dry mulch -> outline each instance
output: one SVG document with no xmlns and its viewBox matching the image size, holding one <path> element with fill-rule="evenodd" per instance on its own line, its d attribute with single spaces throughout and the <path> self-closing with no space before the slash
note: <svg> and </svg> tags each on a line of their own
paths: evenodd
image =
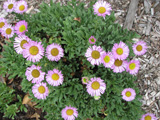
<svg viewBox="0 0 160 120">
<path fill-rule="evenodd" d="M 141 67 L 137 76 L 138 78 L 136 82 L 137 83 L 140 90 L 140 94 L 142 95 L 142 99 L 141 102 L 143 103 L 142 108 L 144 111 L 154 113 L 159 120 L 160 120 L 160 0 L 139 0 L 138 8 L 135 15 L 133 25 L 131 31 L 134 31 L 138 33 L 141 37 L 140 39 L 134 39 L 135 42 L 140 40 L 144 40 L 147 44 L 148 46 L 148 50 L 146 54 L 142 56 L 138 57 L 134 58 L 140 60 L 141 64 Z M 128 11 L 130 2 L 132 0 L 104 0 L 106 1 L 110 3 L 111 3 L 113 11 L 115 12 L 116 19 L 116 23 L 119 23 L 122 27 L 126 27 L 124 25 L 126 16 Z M 39 0 L 27 0 L 29 7 L 29 8 L 28 12 L 35 13 L 39 11 L 38 9 L 40 4 L 43 1 Z M 3 17 L 7 15 L 7 13 L 1 9 L 3 8 L 1 6 L 0 8 L 1 12 L 0 13 L 0 17 Z M 61 2 L 62 4 L 66 4 L 67 0 L 52 0 L 55 2 Z M 87 6 L 90 0 L 79 0 L 81 1 L 85 1 Z M 44 2 L 49 3 L 50 0 L 43 0 Z M 0 4 L 4 3 L 2 1 L 5 1 L 4 0 L 0 0 Z M 12 17 L 10 14 L 8 17 L 10 20 Z"/>
</svg>

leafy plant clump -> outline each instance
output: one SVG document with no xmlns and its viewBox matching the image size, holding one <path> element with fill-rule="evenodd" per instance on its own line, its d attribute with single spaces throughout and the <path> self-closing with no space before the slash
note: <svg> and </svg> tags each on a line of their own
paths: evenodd
<svg viewBox="0 0 160 120">
<path fill-rule="evenodd" d="M 23 104 L 22 106 L 22 100 L 20 96 L 19 95 L 15 95 L 15 91 L 12 89 L 8 87 L 4 84 L 0 82 L 0 112 L 5 114 L 2 116 L 5 117 L 9 118 L 14 119 L 14 118 L 17 114 L 19 112 L 24 111 L 26 112 L 27 110 Z"/>
<path fill-rule="evenodd" d="M 20 15 L 15 13 L 17 21 L 24 20 L 28 23 L 28 31 L 24 34 L 27 36 L 33 41 L 42 42 L 45 51 L 47 46 L 53 43 L 60 44 L 64 51 L 64 56 L 58 61 L 51 61 L 45 56 L 38 62 L 32 62 L 25 59 L 22 54 L 17 54 L 14 47 L 14 42 L 16 35 L 12 38 L 10 38 L 10 42 L 6 41 L 6 45 L 4 45 L 4 51 L 0 54 L 4 57 L 0 61 L 0 74 L 5 74 L 6 72 L 10 74 L 10 78 L 14 78 L 16 76 L 23 78 L 21 85 L 24 92 L 28 92 L 32 100 L 36 102 L 38 108 L 43 108 L 43 110 L 47 112 L 46 116 L 47 120 L 62 120 L 61 111 L 66 106 L 71 106 L 77 108 L 78 114 L 77 120 L 84 120 L 88 118 L 95 120 L 103 119 L 106 120 L 137 120 L 141 117 L 142 113 L 141 108 L 141 104 L 139 100 L 139 91 L 134 82 L 137 78 L 125 71 L 121 73 L 114 73 L 110 68 L 105 68 L 102 64 L 98 65 L 93 65 L 89 62 L 85 56 L 87 50 L 90 46 L 94 46 L 89 43 L 89 39 L 93 34 L 96 39 L 95 46 L 101 46 L 104 51 L 110 51 L 115 43 L 119 43 L 121 41 L 127 44 L 130 50 L 129 56 L 126 60 L 131 60 L 134 56 L 132 48 L 133 43 L 132 38 L 140 37 L 135 33 L 122 28 L 119 24 L 114 23 L 115 19 L 113 11 L 110 15 L 105 17 L 105 18 L 95 15 L 92 7 L 95 3 L 95 1 L 92 1 L 89 8 L 85 8 L 85 3 L 74 0 L 68 2 L 66 6 L 62 5 L 59 3 L 55 4 L 51 0 L 50 5 L 43 3 L 40 8 L 40 12 L 35 14 L 24 14 Z M 32 65 L 41 66 L 41 70 L 46 73 L 50 70 L 57 69 L 62 71 L 63 77 L 63 83 L 58 86 L 53 86 L 47 83 L 46 78 L 41 82 L 46 83 L 49 90 L 49 94 L 44 100 L 35 98 L 32 89 L 34 85 L 33 83 L 27 80 L 26 74 L 26 69 Z M 82 83 L 81 79 L 85 76 L 91 78 L 98 77 L 105 81 L 106 87 L 105 93 L 101 95 L 99 100 L 95 100 L 92 96 L 87 93 L 86 85 Z M 128 102 L 122 99 L 121 91 L 126 88 L 133 88 L 136 92 L 136 98 L 132 101 Z"/>
</svg>

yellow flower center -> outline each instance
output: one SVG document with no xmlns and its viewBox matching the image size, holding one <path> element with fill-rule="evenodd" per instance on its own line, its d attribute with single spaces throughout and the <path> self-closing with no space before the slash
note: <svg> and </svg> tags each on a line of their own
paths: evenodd
<svg viewBox="0 0 160 120">
<path fill-rule="evenodd" d="M 0 22 L 0 28 L 1 28 L 6 24 L 4 22 Z"/>
<path fill-rule="evenodd" d="M 19 10 L 22 11 L 26 8 L 24 7 L 26 6 L 22 5 L 20 7 L 19 5 Z"/>
<path fill-rule="evenodd" d="M 68 109 L 66 112 L 66 114 L 71 116 L 72 114 L 73 116 L 74 111 L 72 109 Z"/>
<path fill-rule="evenodd" d="M 91 40 L 91 42 L 95 42 L 95 40 L 93 38 L 89 40 Z"/>
<path fill-rule="evenodd" d="M 57 73 L 53 73 L 55 74 L 52 74 L 52 78 L 55 82 L 56 81 L 59 79 L 59 75 Z"/>
<path fill-rule="evenodd" d="M 143 47 L 140 45 L 139 44 L 136 48 L 137 51 L 141 51 Z"/>
<path fill-rule="evenodd" d="M 105 56 L 104 59 L 105 63 L 108 63 L 110 61 L 110 57 L 109 56 Z"/>
<path fill-rule="evenodd" d="M 13 4 L 9 4 L 8 7 L 8 9 L 12 9 L 13 8 Z"/>
<path fill-rule="evenodd" d="M 12 33 L 12 29 L 11 28 L 7 28 L 6 30 L 6 34 L 8 34 L 8 35 Z"/>
<path fill-rule="evenodd" d="M 92 52 L 91 56 L 92 54 L 92 58 L 97 59 L 101 58 L 100 57 L 100 55 L 99 51 L 95 51 L 97 50 L 93 51 Z"/>
<path fill-rule="evenodd" d="M 34 46 L 30 47 L 29 51 L 31 55 L 37 55 L 39 51 L 38 47 L 37 46 Z"/>
<path fill-rule="evenodd" d="M 118 55 L 122 55 L 123 53 L 123 49 L 122 48 L 118 48 L 116 51 Z"/>
<path fill-rule="evenodd" d="M 24 49 L 26 49 L 22 46 L 26 43 L 29 43 L 25 40 L 22 40 L 20 44 L 21 48 Z"/>
<path fill-rule="evenodd" d="M 40 76 L 40 72 L 36 69 L 34 69 L 34 71 L 33 69 L 31 73 L 34 78 L 38 78 Z"/>
<path fill-rule="evenodd" d="M 94 90 L 95 90 L 99 89 L 100 85 L 99 82 L 96 81 L 92 83 L 91 86 Z"/>
<path fill-rule="evenodd" d="M 19 28 L 19 31 L 22 32 L 26 30 L 26 29 L 25 25 L 21 25 Z"/>
<path fill-rule="evenodd" d="M 119 67 L 120 66 L 122 65 L 123 61 L 118 59 L 116 59 L 114 63 L 114 65 Z"/>
<path fill-rule="evenodd" d="M 145 120 L 151 120 L 152 119 L 151 116 L 147 115 L 145 118 Z"/>
<path fill-rule="evenodd" d="M 57 56 L 59 54 L 59 50 L 57 48 L 53 48 L 51 51 L 52 56 Z"/>
<path fill-rule="evenodd" d="M 100 7 L 98 10 L 98 12 L 102 14 L 106 12 L 106 8 L 104 7 Z"/>
<path fill-rule="evenodd" d="M 135 69 L 136 65 L 135 63 L 131 63 L 130 65 L 129 63 L 129 67 L 131 70 Z"/>
<path fill-rule="evenodd" d="M 44 92 L 45 94 L 45 87 L 44 86 L 40 86 L 38 89 L 39 93 L 43 94 Z"/>
<path fill-rule="evenodd" d="M 128 97 L 132 96 L 131 95 L 131 92 L 129 91 L 128 91 L 124 94 Z"/>
</svg>

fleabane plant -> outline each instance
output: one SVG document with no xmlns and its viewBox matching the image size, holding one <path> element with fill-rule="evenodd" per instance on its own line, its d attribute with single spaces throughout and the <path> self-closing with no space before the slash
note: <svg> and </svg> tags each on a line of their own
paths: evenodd
<svg viewBox="0 0 160 120">
<path fill-rule="evenodd" d="M 3 74 L 7 72 L 10 74 L 10 78 L 17 76 L 23 79 L 21 84 L 24 92 L 28 92 L 33 101 L 37 102 L 37 106 L 47 112 L 46 118 L 49 120 L 59 120 L 63 119 L 68 120 L 84 120 L 88 118 L 96 120 L 98 119 L 113 120 L 138 120 L 142 117 L 141 104 L 139 101 L 139 91 L 134 82 L 140 66 L 140 61 L 132 59 L 135 55 L 141 55 L 145 54 L 147 48 L 146 43 L 142 41 L 137 43 L 133 43 L 132 38 L 139 37 L 136 33 L 121 28 L 120 25 L 114 23 L 115 17 L 110 4 L 104 1 L 91 1 L 88 8 L 85 8 L 85 3 L 74 0 L 67 3 L 67 5 L 56 4 L 51 1 L 50 4 L 43 3 L 40 8 L 40 12 L 33 14 L 25 14 L 27 6 L 26 2 L 23 0 L 16 3 L 13 14 L 15 14 L 17 22 L 15 26 L 13 25 L 7 26 L 7 23 L 5 19 L 0 19 L 0 29 L 3 36 L 9 39 L 10 42 L 6 41 L 7 45 L 4 46 L 4 50 L 2 53 L 3 58 L 0 61 L 0 73 Z M 13 36 L 11 33 L 15 31 Z"/>
</svg>

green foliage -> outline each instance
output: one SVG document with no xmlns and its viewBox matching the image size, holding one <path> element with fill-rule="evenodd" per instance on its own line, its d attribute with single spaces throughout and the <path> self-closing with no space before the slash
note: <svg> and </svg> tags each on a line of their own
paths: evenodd
<svg viewBox="0 0 160 120">
<path fill-rule="evenodd" d="M 8 117 L 9 118 L 14 119 L 14 116 L 16 116 L 16 112 L 18 108 L 16 105 L 17 104 L 11 104 L 13 105 L 8 105 L 10 106 L 6 105 L 7 108 L 5 112 L 3 113 L 5 114 L 4 117 Z"/>
<path fill-rule="evenodd" d="M 31 15 L 25 14 L 22 15 L 16 14 L 18 20 L 24 20 L 28 22 L 28 32 L 25 34 L 29 37 L 34 41 L 41 41 L 45 49 L 48 45 L 52 43 L 57 43 L 61 45 L 64 49 L 65 55 L 60 61 L 56 62 L 51 62 L 45 57 L 38 63 L 33 63 L 24 59 L 22 55 L 18 55 L 13 48 L 13 44 L 14 38 L 4 46 L 4 50 L 1 55 L 4 57 L 0 61 L 0 74 L 3 74 L 7 72 L 10 74 L 10 78 L 17 76 L 23 78 L 21 85 L 24 92 L 29 92 L 32 100 L 38 103 L 37 107 L 42 108 L 47 112 L 46 118 L 49 120 L 62 120 L 61 111 L 65 106 L 70 105 L 78 109 L 78 120 L 84 120 L 87 118 L 92 118 L 93 120 L 97 120 L 102 119 L 103 114 L 107 114 L 104 119 L 107 120 L 128 120 L 128 118 L 131 120 L 138 120 L 142 113 L 140 108 L 141 104 L 138 99 L 140 98 L 138 89 L 135 84 L 136 77 L 133 76 L 125 72 L 121 73 L 113 73 L 112 70 L 108 69 L 101 65 L 99 66 L 92 66 L 87 60 L 85 56 L 85 52 L 90 45 L 88 41 L 89 38 L 92 34 L 97 40 L 95 45 L 100 46 L 106 51 L 110 51 L 114 43 L 125 42 L 129 46 L 130 52 L 129 58 L 132 58 L 134 55 L 131 47 L 133 42 L 131 39 L 139 36 L 136 33 L 125 30 L 127 29 L 122 29 L 120 25 L 114 23 L 115 19 L 113 11 L 112 14 L 104 19 L 103 18 L 93 14 L 93 9 L 94 8 L 90 7 L 86 9 L 83 2 L 76 2 L 76 0 L 73 0 L 65 6 L 59 4 L 55 4 L 51 1 L 50 6 L 45 3 L 42 4 L 39 13 Z M 25 72 L 27 67 L 33 64 L 42 66 L 42 71 L 46 72 L 55 68 L 61 70 L 64 77 L 64 81 L 62 85 L 55 87 L 48 85 L 49 91 L 49 95 L 46 100 L 39 100 L 35 98 L 32 92 L 32 88 L 33 84 L 26 79 Z M 96 100 L 87 93 L 85 85 L 82 85 L 81 79 L 83 76 L 94 77 L 99 77 L 105 81 L 106 85 L 106 89 L 105 93 L 101 96 L 100 100 Z M 135 89 L 137 95 L 135 100 L 130 102 L 122 100 L 121 92 L 124 88 L 128 88 L 130 87 Z M 10 108 L 17 109 L 13 104 L 7 111 L 9 112 Z M 80 22 L 73 19 L 75 18 L 80 18 Z M 90 5 L 91 7 L 96 1 L 92 1 Z M 105 111 L 103 113 L 102 110 L 106 107 Z"/>
<path fill-rule="evenodd" d="M 0 82 L 0 112 L 5 114 L 4 115 L 3 117 L 5 117 L 9 118 L 14 119 L 14 118 L 18 112 L 23 111 L 27 112 L 27 110 L 23 104 L 22 106 L 22 100 L 20 96 L 19 95 L 15 95 L 15 91 L 12 89 L 8 87 L 4 84 Z M 16 103 L 15 101 L 16 99 Z"/>
<path fill-rule="evenodd" d="M 15 96 L 13 93 L 14 91 L 15 90 L 11 89 L 4 84 L 0 82 L 0 111 L 3 112 L 6 110 L 6 103 L 8 106 L 8 104 L 12 102 L 12 101 Z"/>
</svg>

